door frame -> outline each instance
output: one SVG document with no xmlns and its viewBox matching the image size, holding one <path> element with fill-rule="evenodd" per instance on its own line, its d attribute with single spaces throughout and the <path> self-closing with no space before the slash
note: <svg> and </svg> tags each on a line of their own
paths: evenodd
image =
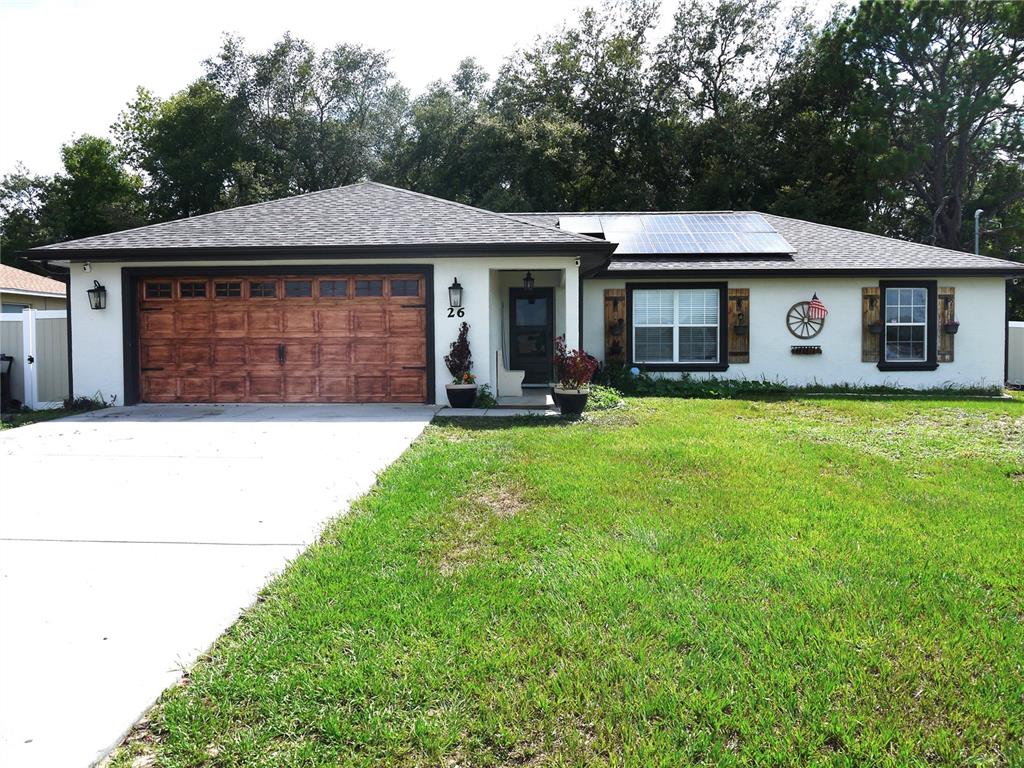
<svg viewBox="0 0 1024 768">
<path fill-rule="evenodd" d="M 180 277 L 194 275 L 198 277 L 215 277 L 221 275 L 292 275 L 313 277 L 328 274 L 421 274 L 424 280 L 424 306 L 426 314 L 425 340 L 427 361 L 426 372 L 426 404 L 436 404 L 434 341 L 435 327 L 434 304 L 434 266 L 429 264 L 342 264 L 292 265 L 282 264 L 269 266 L 242 266 L 191 267 L 185 266 L 157 267 L 123 267 L 121 273 L 124 399 L 124 405 L 136 405 L 140 398 L 139 339 L 139 281 L 147 277 L 159 276 Z"/>
<path fill-rule="evenodd" d="M 517 298 L 523 298 L 536 297 L 542 294 L 546 295 L 548 299 L 547 315 L 548 347 L 553 357 L 554 351 L 554 339 L 555 335 L 554 328 L 554 309 L 555 293 L 553 287 L 535 287 L 531 292 L 521 287 L 509 287 L 509 294 L 509 368 L 515 368 L 512 358 L 512 337 L 515 325 L 515 302 Z M 553 360 L 549 360 L 548 379 L 545 383 L 532 383 L 528 384 L 524 382 L 524 386 L 550 386 L 554 376 L 554 365 Z"/>
</svg>

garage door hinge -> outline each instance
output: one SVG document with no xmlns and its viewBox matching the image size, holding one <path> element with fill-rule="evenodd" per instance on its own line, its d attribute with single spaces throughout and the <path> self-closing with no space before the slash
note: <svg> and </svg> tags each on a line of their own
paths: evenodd
<svg viewBox="0 0 1024 768">
<path fill-rule="evenodd" d="M 426 370 L 426 366 L 402 366 L 403 371 L 404 370 Z"/>
<path fill-rule="evenodd" d="M 162 371 L 165 369 L 162 367 L 143 367 L 142 366 L 141 371 L 145 372 L 150 371 Z"/>
<path fill-rule="evenodd" d="M 163 311 L 163 307 L 144 307 L 139 309 L 142 312 L 156 312 Z"/>
<path fill-rule="evenodd" d="M 399 306 L 402 308 L 426 308 L 427 304 L 403 304 Z"/>
</svg>

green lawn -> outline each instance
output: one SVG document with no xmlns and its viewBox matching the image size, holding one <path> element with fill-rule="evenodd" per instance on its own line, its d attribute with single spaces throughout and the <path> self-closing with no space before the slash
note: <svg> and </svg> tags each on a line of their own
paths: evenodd
<svg viewBox="0 0 1024 768">
<path fill-rule="evenodd" d="M 0 421 L 0 430 L 14 428 L 79 414 L 93 409 L 83 408 L 73 409 L 56 408 L 52 409 L 20 411 L 4 415 L 10 417 L 10 421 Z"/>
<path fill-rule="evenodd" d="M 777 401 L 631 400 L 628 408 L 569 423 L 479 420 L 433 426 L 325 538 L 291 567 L 162 702 L 115 763 L 156 751 L 158 766 L 358 766 L 1013 765 L 1024 763 L 1024 401 L 806 399 Z"/>
</svg>

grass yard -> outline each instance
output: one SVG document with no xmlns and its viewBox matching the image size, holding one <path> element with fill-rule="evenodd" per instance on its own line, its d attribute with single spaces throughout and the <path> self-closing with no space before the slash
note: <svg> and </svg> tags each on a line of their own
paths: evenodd
<svg viewBox="0 0 1024 768">
<path fill-rule="evenodd" d="M 433 426 L 325 538 L 295 563 L 160 704 L 114 760 L 118 766 L 151 754 L 163 766 L 472 766 L 894 765 L 1007 766 L 1024 764 L 1024 402 L 923 399 L 804 399 L 770 401 L 632 400 L 629 407 L 572 423 L 479 420 Z"/>
</svg>

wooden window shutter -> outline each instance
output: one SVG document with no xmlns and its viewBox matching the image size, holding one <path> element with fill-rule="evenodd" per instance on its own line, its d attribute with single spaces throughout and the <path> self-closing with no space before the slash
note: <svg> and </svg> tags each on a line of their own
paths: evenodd
<svg viewBox="0 0 1024 768">
<path fill-rule="evenodd" d="M 745 288 L 728 289 L 728 363 L 749 363 L 750 337 L 749 289 Z"/>
<path fill-rule="evenodd" d="M 878 362 L 880 358 L 881 333 L 873 333 L 870 326 L 874 324 L 881 324 L 882 315 L 880 289 L 876 287 L 864 287 L 862 291 L 862 362 Z"/>
<path fill-rule="evenodd" d="M 626 326 L 626 293 L 624 289 L 605 289 L 604 294 L 604 309 L 605 329 L 604 338 L 605 342 L 604 359 L 606 363 L 612 362 L 625 363 L 625 341 L 628 330 Z"/>
<path fill-rule="evenodd" d="M 954 335 L 946 332 L 944 328 L 946 323 L 953 323 L 955 319 L 955 287 L 938 287 L 937 292 L 937 352 L 936 359 L 938 363 L 954 362 Z"/>
</svg>

